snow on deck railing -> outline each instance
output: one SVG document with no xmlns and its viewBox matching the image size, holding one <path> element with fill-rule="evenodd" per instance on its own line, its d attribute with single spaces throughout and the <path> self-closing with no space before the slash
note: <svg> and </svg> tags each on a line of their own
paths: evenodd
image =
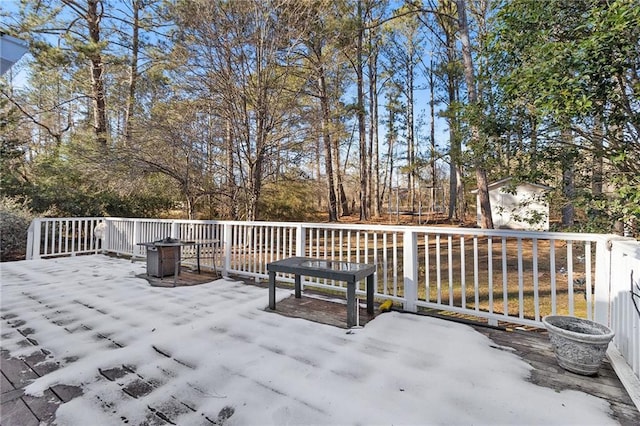
<svg viewBox="0 0 640 426">
<path fill-rule="evenodd" d="M 267 279 L 266 263 L 292 256 L 300 256 L 376 264 L 376 298 L 390 299 L 411 311 L 431 309 L 484 318 L 491 323 L 504 322 L 542 327 L 542 316 L 553 314 L 573 315 L 594 320 L 612 327 L 616 333 L 616 343 L 638 377 L 640 352 L 638 321 L 629 287 L 640 278 L 640 243 L 621 240 L 612 235 L 408 226 L 266 222 L 247 222 L 111 218 L 49 218 L 34 220 L 29 231 L 28 258 L 41 258 L 101 251 L 132 256 L 145 256 L 145 248 L 138 244 L 168 237 L 197 241 L 218 240 L 215 251 L 206 256 L 209 265 L 226 275 L 232 274 Z M 344 283 L 321 279 L 305 279 L 303 285 L 345 292 Z M 101 222 L 105 228 L 95 236 L 94 229 Z M 293 277 L 283 274 L 277 279 L 293 282 Z M 364 295 L 364 288 L 361 282 L 357 292 Z"/>
</svg>

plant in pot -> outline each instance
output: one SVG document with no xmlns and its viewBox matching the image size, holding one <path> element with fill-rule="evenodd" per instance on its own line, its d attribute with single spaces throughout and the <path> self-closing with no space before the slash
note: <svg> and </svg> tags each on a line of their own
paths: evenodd
<svg viewBox="0 0 640 426">
<path fill-rule="evenodd" d="M 596 322 L 571 316 L 551 315 L 543 318 L 543 323 L 548 331 L 555 355 L 559 365 L 566 370 L 583 375 L 594 375 L 598 372 L 610 341 L 614 338 L 614 333 L 607 327 Z"/>
</svg>

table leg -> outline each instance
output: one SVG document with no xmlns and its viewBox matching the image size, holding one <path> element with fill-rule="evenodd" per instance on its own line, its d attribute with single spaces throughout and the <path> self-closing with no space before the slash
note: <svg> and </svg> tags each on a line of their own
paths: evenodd
<svg viewBox="0 0 640 426">
<path fill-rule="evenodd" d="M 200 260 L 200 256 L 201 244 L 196 244 L 196 248 L 197 264 L 197 269 L 199 275 L 201 273 Z"/>
<path fill-rule="evenodd" d="M 371 275 L 367 276 L 366 282 L 367 302 L 367 313 L 371 315 L 375 314 L 374 313 L 374 276 L 372 273 Z"/>
<path fill-rule="evenodd" d="M 174 279 L 173 286 L 176 287 L 177 283 L 178 276 L 180 272 L 180 256 L 181 248 L 178 248 L 177 252 L 177 256 L 175 260 L 174 271 Z M 175 250 L 174 252 L 174 256 L 176 254 Z"/>
<path fill-rule="evenodd" d="M 217 243 L 212 243 L 212 252 L 213 266 L 214 276 L 217 277 L 217 263 L 216 259 L 217 251 Z"/>
<path fill-rule="evenodd" d="M 276 289 L 275 282 L 275 277 L 276 273 L 273 271 L 269 271 L 269 309 L 275 310 L 276 308 L 275 293 Z"/>
<path fill-rule="evenodd" d="M 301 298 L 301 275 L 295 274 L 295 298 Z"/>
<path fill-rule="evenodd" d="M 355 293 L 356 281 L 348 281 L 347 284 L 347 327 L 352 327 L 356 326 L 356 310 L 359 308 L 356 306 Z"/>
</svg>

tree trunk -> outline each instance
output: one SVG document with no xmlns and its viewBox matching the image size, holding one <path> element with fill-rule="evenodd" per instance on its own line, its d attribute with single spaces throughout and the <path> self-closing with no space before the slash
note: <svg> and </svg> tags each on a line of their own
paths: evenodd
<svg viewBox="0 0 640 426">
<path fill-rule="evenodd" d="M 104 66 L 100 52 L 97 50 L 93 51 L 89 56 L 91 64 L 91 81 L 94 117 L 94 130 L 98 143 L 106 147 L 107 141 L 106 98 L 104 84 Z M 95 46 L 98 46 L 100 42 L 100 22 L 102 18 L 102 10 L 98 13 L 98 4 L 103 9 L 102 0 L 88 0 L 86 21 L 88 25 L 90 42 Z"/>
<path fill-rule="evenodd" d="M 561 210 L 562 214 L 562 226 L 572 226 L 574 223 L 574 206 L 572 201 L 575 195 L 574 173 L 575 167 L 572 161 L 570 164 L 566 164 L 563 171 L 563 193 L 565 201 Z"/>
<path fill-rule="evenodd" d="M 466 206 L 465 197 L 465 188 L 464 181 L 463 170 L 461 166 L 456 166 L 456 183 L 457 205 L 457 211 L 456 218 L 462 223 L 465 219 Z"/>
<path fill-rule="evenodd" d="M 373 37 L 371 29 L 368 38 L 369 44 L 370 56 L 368 64 L 369 74 L 369 112 L 370 116 L 369 139 L 369 170 L 368 168 L 369 184 L 368 193 L 371 204 L 369 207 L 371 213 L 371 206 L 373 206 L 373 215 L 379 216 L 380 212 L 379 185 L 378 127 L 377 83 L 377 72 L 378 52 L 377 47 L 373 43 Z"/>
<path fill-rule="evenodd" d="M 457 209 L 459 197 L 463 196 L 463 190 L 462 175 L 460 166 L 461 158 L 461 139 L 457 130 L 459 127 L 459 117 L 454 106 L 458 100 L 458 80 L 454 70 L 457 68 L 453 66 L 457 60 L 455 33 L 457 29 L 457 24 L 453 17 L 455 10 L 451 1 L 444 1 L 439 3 L 439 7 L 443 14 L 437 15 L 439 23 L 445 35 L 445 42 L 447 62 L 446 74 L 449 114 L 447 121 L 449 126 L 449 193 L 448 216 L 449 221 L 458 217 Z"/>
<path fill-rule="evenodd" d="M 314 138 L 315 162 L 315 171 L 316 181 L 320 182 L 322 174 L 321 163 L 321 159 L 323 150 L 325 150 L 323 132 L 324 134 L 324 130 L 322 127 L 320 130 L 320 134 Z M 321 191 L 317 191 L 317 208 L 322 210 L 323 204 L 323 197 Z M 322 126 L 322 119 L 321 117 L 321 128 Z M 322 107 L 319 108 L 322 109 Z"/>
<path fill-rule="evenodd" d="M 593 134 L 594 139 L 593 162 L 593 169 L 591 183 L 592 195 L 595 197 L 602 195 L 603 189 L 603 173 L 604 169 L 603 156 L 603 138 L 604 140 L 602 122 L 600 117 L 596 116 L 594 124 L 594 129 Z"/>
<path fill-rule="evenodd" d="M 128 96 L 126 101 L 125 110 L 124 136 L 126 145 L 129 146 L 132 138 L 132 122 L 134 111 L 135 99 L 138 75 L 139 38 L 139 27 L 140 23 L 139 18 L 140 11 L 142 7 L 141 0 L 132 0 L 132 7 L 133 16 L 132 29 L 132 47 L 130 71 L 129 79 Z"/>
<path fill-rule="evenodd" d="M 538 164 L 538 141 L 537 137 L 538 129 L 538 123 L 536 117 L 532 116 L 530 120 L 531 134 L 530 133 L 531 144 L 531 148 L 529 158 L 530 156 L 530 171 L 534 171 L 537 170 Z"/>
<path fill-rule="evenodd" d="M 359 139 L 360 177 L 360 220 L 370 220 L 368 193 L 367 192 L 368 184 L 367 145 L 366 141 L 365 116 L 363 70 L 363 33 L 362 0 L 358 0 L 357 5 L 357 9 L 358 31 L 356 47 L 356 64 L 357 86 L 357 112 Z"/>
<path fill-rule="evenodd" d="M 415 185 L 416 167 L 416 151 L 414 129 L 414 77 L 413 64 L 409 60 L 407 72 L 407 107 L 406 111 L 407 127 L 408 159 L 408 177 L 409 203 L 411 212 L 415 212 L 416 200 L 416 183 Z"/>
<path fill-rule="evenodd" d="M 573 151 L 567 152 L 562 161 L 562 186 L 564 201 L 561 211 L 562 215 L 562 225 L 566 227 L 574 225 L 574 206 L 573 202 L 575 197 L 575 164 L 576 156 Z M 569 146 L 573 143 L 571 132 L 563 129 L 562 134 L 563 143 Z"/>
<path fill-rule="evenodd" d="M 456 207 L 458 194 L 457 191 L 457 175 L 458 175 L 455 161 L 453 159 L 453 155 L 450 155 L 449 172 L 449 196 L 448 215 L 448 219 L 450 221 L 456 217 Z M 451 140 L 452 129 L 450 127 L 449 131 Z"/>
<path fill-rule="evenodd" d="M 430 160 L 431 175 L 432 179 L 431 184 L 431 196 L 430 211 L 435 213 L 436 205 L 435 197 L 437 181 L 436 170 L 436 155 L 435 132 L 435 102 L 436 104 L 434 85 L 435 87 L 433 68 L 433 58 L 430 62 L 429 75 L 430 99 L 429 107 L 430 105 L 430 143 L 431 147 Z"/>
<path fill-rule="evenodd" d="M 231 120 L 227 117 L 225 120 L 226 129 L 225 134 L 225 143 L 226 147 L 225 151 L 226 157 L 226 178 L 225 180 L 226 192 L 229 201 L 226 205 L 226 209 L 227 217 L 233 220 L 237 220 L 236 185 L 234 171 L 235 166 L 234 157 L 234 148 L 232 128 Z"/>
<path fill-rule="evenodd" d="M 342 168 L 341 167 L 340 151 L 337 138 L 333 138 L 332 141 L 333 157 L 335 158 L 334 167 L 335 172 L 336 176 L 336 185 L 338 193 L 339 200 L 340 216 L 347 216 L 351 214 L 347 197 L 344 189 Z"/>
<path fill-rule="evenodd" d="M 193 220 L 195 216 L 195 202 L 194 197 L 190 195 L 187 193 L 185 193 L 185 198 L 187 206 L 187 215 L 189 220 Z M 183 190 L 187 192 L 187 189 Z"/>
<path fill-rule="evenodd" d="M 374 105 L 372 121 L 374 123 L 374 130 L 373 134 L 374 138 L 371 142 L 373 146 L 373 156 L 372 161 L 374 162 L 373 183 L 374 187 L 375 209 L 375 215 L 380 217 L 382 210 L 382 200 L 380 190 L 380 166 L 379 143 L 379 139 L 378 126 L 379 122 L 378 107 L 378 94 L 376 89 L 374 93 L 375 96 L 371 99 Z M 375 86 L 377 87 L 377 74 L 375 77 L 376 82 Z"/>
<path fill-rule="evenodd" d="M 478 195 L 481 213 L 481 227 L 484 229 L 494 229 L 488 187 L 487 174 L 483 164 L 483 158 L 485 155 L 480 138 L 480 131 L 475 119 L 471 119 L 469 124 L 471 136 L 470 144 L 474 152 L 474 164 L 476 171 L 476 176 Z M 467 91 L 469 103 L 473 108 L 478 102 L 475 73 L 472 57 L 468 26 L 466 14 L 466 4 L 465 0 L 456 0 L 458 15 L 464 70 L 465 80 L 467 84 Z"/>
<path fill-rule="evenodd" d="M 247 215 L 247 221 L 256 221 L 259 217 L 258 204 L 260 199 L 262 178 L 262 158 L 258 157 L 254 163 L 250 167 L 251 180 L 249 188 L 249 203 Z"/>
<path fill-rule="evenodd" d="M 332 154 L 332 147 L 330 131 L 330 114 L 325 75 L 323 66 L 321 65 L 318 70 L 319 72 L 319 82 L 320 98 L 322 113 L 322 134 L 325 151 L 325 172 L 327 177 L 328 197 L 328 205 L 329 221 L 334 222 L 338 221 L 337 206 L 337 202 L 335 190 L 334 176 Z"/>
<path fill-rule="evenodd" d="M 395 119 L 396 111 L 393 98 L 392 100 L 390 96 L 387 108 L 389 112 L 388 126 L 386 134 L 387 134 L 387 148 L 386 161 L 383 180 L 382 189 L 381 202 L 387 193 L 387 212 L 391 213 L 392 181 L 394 163 L 393 158 L 397 132 L 395 126 Z"/>
</svg>

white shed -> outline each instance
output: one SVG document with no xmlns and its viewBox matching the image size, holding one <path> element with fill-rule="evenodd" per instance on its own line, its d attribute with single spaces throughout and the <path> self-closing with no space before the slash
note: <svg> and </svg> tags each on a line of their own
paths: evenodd
<svg viewBox="0 0 640 426">
<path fill-rule="evenodd" d="M 545 196 L 551 188 L 547 186 L 524 182 L 517 183 L 513 182 L 513 178 L 505 178 L 488 185 L 493 220 L 495 229 L 502 228 L 524 230 L 549 230 L 549 206 Z M 472 193 L 476 194 L 477 222 L 481 226 L 481 212 L 478 191 L 474 189 Z"/>
</svg>

